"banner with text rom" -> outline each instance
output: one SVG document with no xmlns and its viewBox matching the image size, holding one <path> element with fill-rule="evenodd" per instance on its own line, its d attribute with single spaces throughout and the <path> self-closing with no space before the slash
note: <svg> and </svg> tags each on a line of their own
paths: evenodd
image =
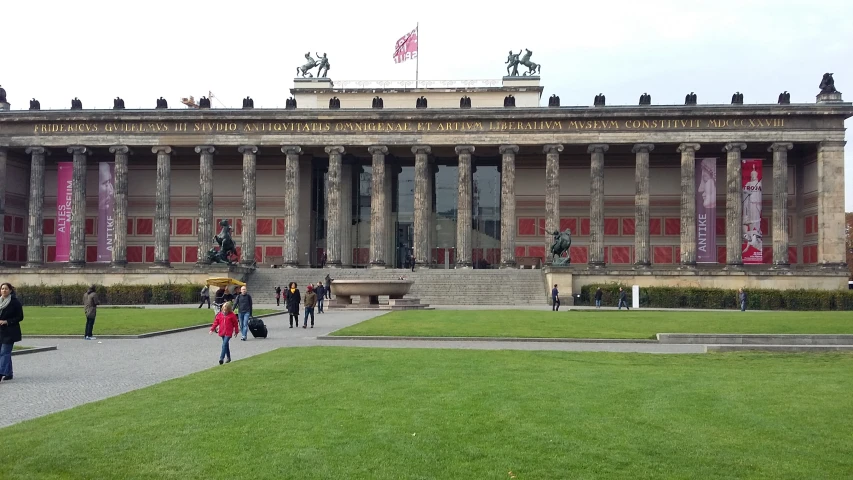
<svg viewBox="0 0 853 480">
<path fill-rule="evenodd" d="M 99 208 L 97 258 L 97 262 L 110 262 L 112 259 L 112 254 L 115 230 L 114 211 L 115 185 L 114 166 L 114 162 L 99 162 Z"/>
<path fill-rule="evenodd" d="M 763 233 L 761 229 L 762 199 L 762 177 L 763 159 L 742 159 L 742 230 L 743 234 L 742 247 L 742 260 L 744 264 L 761 264 L 763 260 Z"/>
<path fill-rule="evenodd" d="M 73 162 L 58 162 L 57 188 L 56 233 L 56 262 L 68 262 L 70 251 L 70 239 L 72 194 Z"/>
<path fill-rule="evenodd" d="M 716 214 L 717 192 L 716 183 L 717 179 L 716 158 L 702 158 L 696 160 L 695 174 L 696 202 L 696 223 L 697 227 L 696 236 L 697 242 L 696 259 L 697 263 L 717 263 L 716 230 Z"/>
</svg>

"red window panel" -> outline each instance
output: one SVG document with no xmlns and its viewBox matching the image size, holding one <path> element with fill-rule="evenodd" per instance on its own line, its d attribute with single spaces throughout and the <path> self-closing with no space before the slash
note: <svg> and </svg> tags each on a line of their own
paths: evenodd
<svg viewBox="0 0 853 480">
<path fill-rule="evenodd" d="M 169 263 L 183 263 L 183 246 L 169 246 Z"/>
<path fill-rule="evenodd" d="M 5 255 L 6 261 L 11 262 L 17 262 L 18 258 L 17 247 L 14 245 L 8 245 L 8 243 L 5 247 L 6 251 Z"/>
<path fill-rule="evenodd" d="M 631 235 L 635 235 L 635 218 L 622 218 L 622 234 L 627 236 Z"/>
<path fill-rule="evenodd" d="M 132 219 L 127 219 L 127 235 L 133 235 L 134 227 L 134 220 Z"/>
<path fill-rule="evenodd" d="M 23 262 L 27 260 L 28 253 L 27 250 L 27 246 L 25 245 L 19 245 L 18 248 L 18 258 Z M 44 259 L 42 256 L 42 262 Z M 43 255 L 43 251 L 42 254 Z"/>
<path fill-rule="evenodd" d="M 765 235 L 766 235 L 770 232 L 769 227 L 769 219 L 765 217 L 760 219 L 760 226 L 761 232 Z"/>
<path fill-rule="evenodd" d="M 353 263 L 357 265 L 366 265 L 369 261 L 369 248 L 353 248 Z M 416 261 L 423 261 L 423 259 L 416 259 Z"/>
<path fill-rule="evenodd" d="M 727 263 L 726 262 L 726 247 L 724 246 L 718 246 L 717 249 L 717 253 L 718 263 L 723 264 Z"/>
<path fill-rule="evenodd" d="M 55 219 L 51 218 L 43 219 L 43 226 L 42 224 L 43 231 L 43 235 L 55 235 Z"/>
<path fill-rule="evenodd" d="M 591 235 L 590 234 L 590 219 L 588 218 L 580 218 L 580 235 L 585 236 Z"/>
<path fill-rule="evenodd" d="M 127 246 L 127 259 L 128 263 L 143 263 L 143 246 Z"/>
<path fill-rule="evenodd" d="M 804 219 L 804 231 L 806 235 L 813 233 L 812 228 L 811 220 L 811 216 L 806 216 Z"/>
<path fill-rule="evenodd" d="M 528 249 L 528 256 L 542 258 L 544 261 L 545 257 L 545 247 L 543 246 L 529 246 Z"/>
<path fill-rule="evenodd" d="M 4 217 L 4 232 L 9 233 L 11 233 L 13 228 L 13 220 L 12 216 L 8 215 L 7 215 L 5 216 Z"/>
<path fill-rule="evenodd" d="M 584 246 L 570 246 L 571 263 L 576 265 L 580 264 L 584 264 L 588 263 L 588 247 Z"/>
<path fill-rule="evenodd" d="M 544 236 L 546 231 L 546 219 L 544 218 L 539 218 L 538 221 L 538 231 L 537 235 L 542 236 Z"/>
<path fill-rule="evenodd" d="M 716 218 L 715 227 L 715 232 L 717 236 L 725 236 L 726 224 L 725 226 L 726 222 L 724 217 L 718 217 Z"/>
<path fill-rule="evenodd" d="M 85 221 L 85 235 L 95 235 L 95 218 L 86 218 Z"/>
<path fill-rule="evenodd" d="M 177 218 L 176 221 L 176 225 L 177 235 L 193 235 L 193 218 Z"/>
<path fill-rule="evenodd" d="M 154 246 L 145 246 L 145 263 L 153 263 L 155 259 L 155 250 Z"/>
<path fill-rule="evenodd" d="M 518 236 L 532 236 L 536 234 L 536 218 L 518 218 Z"/>
<path fill-rule="evenodd" d="M 608 235 L 619 236 L 619 223 L 620 223 L 618 218 L 604 218 L 604 234 Z"/>
<path fill-rule="evenodd" d="M 278 236 L 283 236 L 285 233 L 285 224 L 284 219 L 276 219 L 275 222 L 275 235 Z"/>
<path fill-rule="evenodd" d="M 443 265 L 445 261 L 445 249 L 441 248 L 432 248 L 432 258 L 438 265 Z M 482 249 L 473 249 L 472 252 L 472 257 L 473 261 L 478 261 L 478 252 L 476 251 L 482 252 Z"/>
<path fill-rule="evenodd" d="M 449 257 L 448 261 L 450 265 L 455 264 L 456 260 L 455 256 L 456 254 L 456 250 L 454 249 L 448 249 L 448 253 Z"/>
<path fill-rule="evenodd" d="M 267 257 L 274 256 L 282 256 L 283 252 L 283 247 L 279 246 L 268 246 L 266 247 L 265 248 L 265 252 Z"/>
<path fill-rule="evenodd" d="M 56 247 L 54 246 L 47 246 L 47 262 L 55 262 L 56 260 Z"/>
<path fill-rule="evenodd" d="M 658 264 L 673 264 L 673 246 L 653 246 L 653 263 Z"/>
<path fill-rule="evenodd" d="M 486 261 L 493 265 L 500 263 L 500 248 L 492 248 L 486 250 Z"/>
<path fill-rule="evenodd" d="M 93 263 L 97 261 L 97 245 L 87 245 L 85 251 L 86 263 Z"/>
<path fill-rule="evenodd" d="M 661 218 L 649 218 L 649 227 L 650 235 L 661 235 Z"/>
<path fill-rule="evenodd" d="M 680 218 L 665 218 L 665 235 L 669 236 L 673 236 L 680 235 Z"/>
<path fill-rule="evenodd" d="M 242 218 L 240 217 L 235 220 L 234 231 L 235 235 L 240 235 L 242 232 Z"/>
<path fill-rule="evenodd" d="M 137 218 L 136 223 L 136 234 L 139 236 L 144 236 L 153 235 L 153 218 Z"/>
<path fill-rule="evenodd" d="M 811 245 L 804 247 L 804 256 L 806 259 L 803 263 L 809 263 L 813 264 L 818 262 L 818 250 L 817 245 Z M 808 252 L 808 255 L 805 253 Z"/>
<path fill-rule="evenodd" d="M 256 220 L 256 234 L 265 236 L 272 235 L 273 231 L 273 219 L 269 218 L 260 218 Z"/>
<path fill-rule="evenodd" d="M 185 254 L 184 259 L 185 263 L 196 263 L 198 260 L 198 246 L 186 246 L 184 250 Z"/>
<path fill-rule="evenodd" d="M 762 263 L 765 264 L 770 264 L 772 263 L 773 251 L 772 247 L 763 247 L 762 250 Z"/>
<path fill-rule="evenodd" d="M 627 246 L 614 246 L 610 248 L 611 252 L 610 253 L 611 259 L 610 263 L 617 264 L 631 264 L 631 247 Z"/>
<path fill-rule="evenodd" d="M 236 253 L 238 260 L 241 259 L 242 259 L 242 248 L 241 246 L 237 246 L 236 249 Z"/>
<path fill-rule="evenodd" d="M 264 262 L 263 261 L 263 247 L 257 246 L 255 248 L 255 262 L 260 263 Z M 317 258 L 321 258 L 323 257 L 319 257 Z"/>
<path fill-rule="evenodd" d="M 573 235 L 577 233 L 577 218 L 561 218 L 560 221 L 559 231 L 565 231 L 566 229 L 570 229 Z"/>
<path fill-rule="evenodd" d="M 526 253 L 526 247 L 524 246 L 516 246 L 515 249 L 515 254 L 516 258 L 521 257 L 527 256 Z"/>
<path fill-rule="evenodd" d="M 788 247 L 788 260 L 789 264 L 797 264 L 797 247 Z"/>
<path fill-rule="evenodd" d="M 14 219 L 14 233 L 19 234 L 23 234 L 24 232 L 24 218 L 19 216 L 15 216 Z"/>
</svg>

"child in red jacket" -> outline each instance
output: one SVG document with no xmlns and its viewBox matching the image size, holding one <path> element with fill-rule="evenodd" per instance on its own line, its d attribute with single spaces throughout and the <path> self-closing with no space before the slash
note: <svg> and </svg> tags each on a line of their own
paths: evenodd
<svg viewBox="0 0 853 480">
<path fill-rule="evenodd" d="M 222 344 L 219 364 L 222 365 L 227 356 L 226 364 L 231 361 L 229 342 L 231 337 L 236 337 L 239 329 L 237 316 L 233 312 L 233 307 L 230 301 L 223 305 L 221 312 L 217 314 L 210 330 L 208 334 L 212 334 L 218 329 L 218 333 L 222 340 Z"/>
</svg>

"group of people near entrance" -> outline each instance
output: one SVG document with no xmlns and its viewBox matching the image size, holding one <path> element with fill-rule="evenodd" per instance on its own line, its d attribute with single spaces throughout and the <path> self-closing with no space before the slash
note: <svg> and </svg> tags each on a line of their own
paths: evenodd
<svg viewBox="0 0 853 480">
<path fill-rule="evenodd" d="M 307 328 L 309 316 L 311 321 L 311 328 L 313 328 L 315 319 L 314 315 L 316 307 L 318 315 L 324 313 L 324 301 L 331 298 L 331 291 L 329 287 L 331 280 L 328 274 L 324 282 L 320 281 L 316 285 L 308 284 L 304 296 L 300 291 L 296 282 L 290 282 L 287 287 L 283 292 L 280 286 L 275 286 L 275 295 L 277 307 L 283 299 L 289 318 L 290 329 L 299 326 L 300 303 L 304 306 L 303 328 Z"/>
</svg>

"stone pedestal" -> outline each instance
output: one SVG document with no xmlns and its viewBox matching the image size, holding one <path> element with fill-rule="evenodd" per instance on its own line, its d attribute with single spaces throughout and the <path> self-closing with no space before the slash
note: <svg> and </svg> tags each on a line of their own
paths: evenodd
<svg viewBox="0 0 853 480">
<path fill-rule="evenodd" d="M 297 267 L 299 263 L 298 252 L 299 226 L 299 193 L 300 189 L 299 174 L 299 157 L 302 152 L 301 146 L 284 146 L 280 150 L 286 154 L 285 185 L 285 206 L 284 210 L 285 224 L 285 239 L 283 251 L 284 257 L 283 265 L 287 267 Z"/>
<path fill-rule="evenodd" d="M 475 150 L 475 146 L 469 145 L 455 147 L 455 151 L 458 156 L 458 186 L 457 209 L 456 254 L 456 267 L 461 268 L 471 268 L 472 262 L 472 154 Z"/>
<path fill-rule="evenodd" d="M 332 268 L 338 268 L 342 265 L 341 256 L 342 237 L 341 218 L 341 178 L 342 156 L 345 148 L 341 146 L 330 146 L 325 148 L 325 152 L 329 155 L 329 163 L 327 179 L 327 190 L 326 194 L 327 204 L 327 230 L 326 243 L 327 265 Z"/>
<path fill-rule="evenodd" d="M 695 153 L 701 146 L 696 143 L 683 143 L 677 148 L 681 155 L 681 205 L 680 210 L 681 214 L 680 231 L 680 264 L 685 267 L 695 267 L 697 259 L 697 233 L 695 171 Z"/>
<path fill-rule="evenodd" d="M 516 223 L 515 204 L 515 156 L 519 150 L 518 145 L 501 145 L 498 150 L 502 156 L 501 175 L 501 268 L 511 268 L 516 266 L 515 247 L 517 227 Z"/>
<path fill-rule="evenodd" d="M 198 221 L 197 240 L 198 250 L 197 265 L 201 266 L 210 264 L 208 257 L 208 252 L 214 243 L 213 194 L 213 157 L 215 150 L 213 146 L 197 146 L 194 151 L 200 154 L 199 183 L 200 182 L 198 213 Z"/>
<path fill-rule="evenodd" d="M 553 256 L 551 250 L 554 240 L 553 233 L 559 230 L 560 218 L 560 210 L 559 155 L 564 149 L 563 145 L 559 144 L 544 145 L 543 150 L 546 155 L 545 182 L 545 205 L 546 211 L 545 228 L 546 232 L 545 239 L 546 265 L 550 265 L 553 261 Z"/>
<path fill-rule="evenodd" d="M 432 149 L 428 146 L 413 146 L 412 151 L 415 155 L 415 184 L 414 207 L 414 232 L 413 237 L 415 264 L 421 266 L 429 266 L 430 256 L 429 242 L 430 234 L 429 230 L 432 205 L 431 182 L 429 181 L 432 174 L 428 159 Z"/>
<path fill-rule="evenodd" d="M 43 219 L 45 184 L 45 158 L 49 153 L 44 147 L 30 147 L 26 151 L 31 157 L 30 184 L 28 218 L 28 240 L 26 268 L 40 268 L 43 264 Z M 1 182 L 6 183 L 6 168 L 5 155 L 3 155 L 3 176 Z M 0 204 L 4 203 L 3 199 Z"/>
<path fill-rule="evenodd" d="M 330 78 L 306 78 L 298 77 L 293 80 L 294 85 L 293 90 L 329 90 L 335 87 Z"/>
<path fill-rule="evenodd" d="M 73 155 L 72 192 L 72 213 L 70 233 L 70 243 L 69 268 L 79 268 L 84 266 L 86 262 L 85 225 L 86 210 L 87 156 L 92 153 L 87 147 L 75 146 L 66 150 Z"/>
<path fill-rule="evenodd" d="M 172 148 L 168 146 L 154 146 L 151 151 L 157 155 L 156 190 L 156 202 L 154 224 L 154 267 L 170 267 L 169 251 L 171 234 L 170 230 L 171 216 L 171 158 Z"/>
<path fill-rule="evenodd" d="M 649 213 L 649 155 L 655 146 L 651 144 L 637 144 L 631 149 L 635 154 L 635 182 L 636 186 L 635 199 L 635 265 L 642 268 L 649 267 L 651 263 L 650 246 Z"/>
<path fill-rule="evenodd" d="M 604 257 L 604 181 L 603 177 L 604 161 L 604 153 L 608 151 L 609 146 L 602 144 L 593 144 L 588 147 L 588 151 L 591 155 L 590 184 L 590 227 L 588 263 L 590 267 L 599 268 L 605 266 Z"/>
<path fill-rule="evenodd" d="M 115 183 L 114 206 L 114 219 L 116 227 L 114 230 L 114 239 L 111 266 L 117 268 L 125 268 L 127 265 L 127 227 L 128 179 L 128 157 L 131 152 L 128 146 L 114 146 L 109 149 L 110 153 L 115 154 Z"/>
<path fill-rule="evenodd" d="M 775 143 L 767 150 L 773 153 L 773 201 L 772 224 L 773 256 L 773 265 L 777 268 L 789 268 L 788 246 L 789 242 L 788 235 L 787 203 L 788 199 L 788 165 L 787 158 L 788 150 L 792 149 L 793 143 Z"/>
<path fill-rule="evenodd" d="M 821 93 L 816 96 L 816 103 L 843 103 L 842 95 L 841 92 L 835 92 L 833 93 Z"/>
<path fill-rule="evenodd" d="M 7 102 L 0 102 L 0 111 L 9 111 L 10 109 L 10 104 Z"/>
<path fill-rule="evenodd" d="M 257 146 L 249 145 L 238 147 L 238 152 L 243 155 L 243 190 L 242 213 L 241 250 L 241 256 L 240 263 L 245 266 L 253 266 L 256 261 L 255 256 L 256 238 L 256 157 L 258 150 Z"/>
<path fill-rule="evenodd" d="M 372 146 L 368 148 L 368 153 L 372 155 L 372 193 L 370 205 L 371 209 L 369 260 L 371 268 L 385 268 L 385 263 L 387 245 L 386 228 L 387 212 L 390 210 L 386 196 L 386 174 L 385 155 L 389 152 L 386 146 Z"/>
<path fill-rule="evenodd" d="M 742 176 L 741 153 L 746 147 L 746 143 L 729 143 L 722 149 L 726 152 L 727 164 L 726 231 L 726 263 L 731 268 L 737 268 L 743 265 L 742 258 L 742 240 L 743 236 L 742 215 Z"/>
</svg>

